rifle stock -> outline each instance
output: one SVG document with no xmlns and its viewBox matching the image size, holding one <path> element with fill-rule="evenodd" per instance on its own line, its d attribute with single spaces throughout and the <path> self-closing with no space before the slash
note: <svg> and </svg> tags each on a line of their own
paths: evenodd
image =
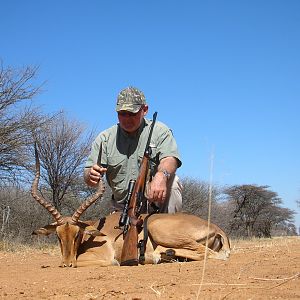
<svg viewBox="0 0 300 300">
<path fill-rule="evenodd" d="M 138 232 L 137 225 L 135 225 L 131 224 L 127 233 L 124 240 L 124 244 L 122 249 L 121 260 L 121 266 L 134 266 L 138 265 L 138 246 L 137 248 L 138 242 Z"/>
<path fill-rule="evenodd" d="M 143 158 L 141 163 L 139 175 L 135 183 L 135 185 L 129 201 L 128 216 L 130 221 L 129 229 L 126 233 L 124 240 L 121 256 L 121 266 L 129 266 L 138 265 L 139 260 L 138 257 L 138 232 L 142 225 L 142 220 L 139 216 L 137 209 L 138 198 L 144 194 L 144 190 L 150 157 L 151 157 L 151 153 L 150 142 L 153 129 L 156 119 L 157 112 L 155 112 L 153 116 L 153 120 L 150 131 L 148 139 Z"/>
<path fill-rule="evenodd" d="M 145 155 L 142 160 L 140 171 L 139 175 L 136 181 L 133 192 L 130 199 L 128 211 L 128 216 L 130 221 L 130 225 L 128 230 L 125 236 L 122 250 L 121 259 L 121 266 L 129 266 L 138 265 L 138 227 L 142 225 L 142 220 L 140 219 L 136 210 L 138 197 L 142 194 L 145 183 L 148 167 L 148 163 L 149 159 Z"/>
</svg>

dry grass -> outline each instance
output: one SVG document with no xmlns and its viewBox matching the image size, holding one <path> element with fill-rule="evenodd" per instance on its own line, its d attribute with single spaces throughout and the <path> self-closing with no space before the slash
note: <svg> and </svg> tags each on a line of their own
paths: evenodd
<svg viewBox="0 0 300 300">
<path fill-rule="evenodd" d="M 24 253 L 40 252 L 44 253 L 46 252 L 50 254 L 60 255 L 60 250 L 58 245 L 57 244 L 42 242 L 39 241 L 33 244 L 29 245 L 30 244 L 19 243 L 14 241 L 8 240 L 1 240 L 0 243 L 0 251 L 3 252 Z"/>
<path fill-rule="evenodd" d="M 290 253 L 290 244 L 294 242 L 295 240 L 299 240 L 300 238 L 299 236 L 286 236 L 282 237 L 274 237 L 270 239 L 271 238 L 255 238 L 247 240 L 248 239 L 235 239 L 231 240 L 232 251 L 236 252 L 236 253 L 240 252 L 244 252 L 253 251 L 253 247 L 254 247 L 259 251 L 264 251 L 271 248 L 275 246 L 280 247 L 285 247 Z"/>
</svg>

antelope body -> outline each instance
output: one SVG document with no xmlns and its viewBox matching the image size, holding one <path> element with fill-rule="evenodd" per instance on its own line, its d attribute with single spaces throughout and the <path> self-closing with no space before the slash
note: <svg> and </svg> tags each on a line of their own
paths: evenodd
<svg viewBox="0 0 300 300">
<path fill-rule="evenodd" d="M 148 237 L 145 252 L 145 264 L 154 264 L 171 261 L 178 258 L 185 258 L 191 260 L 203 260 L 206 249 L 208 258 L 223 259 L 228 259 L 230 252 L 230 246 L 228 237 L 220 228 L 213 224 L 208 227 L 208 223 L 204 220 L 193 215 L 182 213 L 174 214 L 154 214 L 149 217 L 147 221 L 149 239 Z M 118 265 L 121 261 L 121 255 L 123 244 L 123 238 L 122 231 L 117 226 L 120 217 L 120 213 L 114 213 L 94 223 L 93 227 L 97 228 L 103 235 L 94 236 L 89 234 L 85 235 L 83 241 L 79 247 L 78 256 L 77 260 L 79 265 L 94 264 L 105 266 L 110 265 Z M 139 240 L 144 240 L 144 231 L 139 232 Z M 140 217 L 145 220 L 146 214 Z"/>
<path fill-rule="evenodd" d="M 33 232 L 37 234 L 47 235 L 52 233 L 56 233 L 60 243 L 62 257 L 61 266 L 76 267 L 76 266 L 97 265 L 104 266 L 120 264 L 123 241 L 123 232 L 118 226 L 120 217 L 120 213 L 115 213 L 96 221 L 79 221 L 81 214 L 99 198 L 103 196 L 104 188 L 100 180 L 97 190 L 91 197 L 84 201 L 81 205 L 71 217 L 64 217 L 48 202 L 42 197 L 37 195 L 37 190 L 40 174 L 40 169 L 37 149 L 36 152 L 36 175 L 32 187 L 32 195 L 54 218 L 56 222 L 38 229 Z M 230 253 L 230 245 L 228 237 L 219 227 L 193 215 L 182 213 L 174 214 L 154 214 L 150 216 L 145 221 L 146 215 L 141 215 L 141 217 L 147 225 L 149 237 L 146 242 L 144 263 L 149 264 L 154 264 L 180 258 L 185 258 L 189 260 L 202 260 L 206 252 L 208 258 L 227 259 Z M 139 240 L 144 239 L 144 230 L 139 231 Z"/>
<path fill-rule="evenodd" d="M 185 258 L 191 260 L 202 260 L 207 249 L 207 258 L 224 259 L 228 259 L 230 252 L 230 246 L 228 237 L 220 228 L 213 224 L 208 227 L 208 223 L 204 220 L 193 215 L 181 213 L 174 214 L 154 214 L 149 217 L 147 223 L 149 237 L 146 244 L 145 259 L 145 264 L 155 264 L 168 261 L 178 258 Z M 120 262 L 123 243 L 123 237 L 122 230 L 117 227 L 121 213 L 114 213 L 95 222 L 89 221 L 78 221 L 77 224 L 72 223 L 69 218 L 64 218 L 65 222 L 63 225 L 52 224 L 39 229 L 34 232 L 37 234 L 43 234 L 47 235 L 55 231 L 60 242 L 62 257 L 62 261 L 61 266 L 72 266 L 101 265 L 99 266 L 118 265 Z M 139 241 L 144 238 L 143 229 L 139 234 Z M 143 220 L 147 215 L 142 215 Z"/>
</svg>

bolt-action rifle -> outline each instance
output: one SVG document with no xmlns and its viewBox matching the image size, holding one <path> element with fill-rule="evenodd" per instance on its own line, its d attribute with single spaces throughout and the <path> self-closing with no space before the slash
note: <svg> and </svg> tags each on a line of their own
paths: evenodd
<svg viewBox="0 0 300 300">
<path fill-rule="evenodd" d="M 128 193 L 129 202 L 125 203 L 124 209 L 120 219 L 119 225 L 123 226 L 124 240 L 121 257 L 121 266 L 129 266 L 138 265 L 138 227 L 142 227 L 142 220 L 140 217 L 140 209 L 142 205 L 142 199 L 144 195 L 144 191 L 146 182 L 146 179 L 149 167 L 149 161 L 151 157 L 151 150 L 150 143 L 152 134 L 156 119 L 157 113 L 156 111 L 153 116 L 153 120 L 151 125 L 149 134 L 146 146 L 143 157 L 141 162 L 140 169 L 138 177 L 135 181 L 131 180 L 129 184 Z"/>
</svg>

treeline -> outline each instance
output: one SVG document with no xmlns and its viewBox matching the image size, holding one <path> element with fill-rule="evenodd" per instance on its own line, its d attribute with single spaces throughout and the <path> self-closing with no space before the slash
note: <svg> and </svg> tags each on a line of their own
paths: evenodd
<svg viewBox="0 0 300 300">
<path fill-rule="evenodd" d="M 71 120 L 63 113 L 48 115 L 43 114 L 31 100 L 40 93 L 42 86 L 36 84 L 37 68 L 27 67 L 19 69 L 9 67 L 5 67 L 1 63 L 0 68 L 0 241 L 7 239 L 23 242 L 32 242 L 31 231 L 43 225 L 53 222 L 48 212 L 44 209 L 31 197 L 30 190 L 32 181 L 35 173 L 33 143 L 37 140 L 41 165 L 40 193 L 47 199 L 63 214 L 72 214 L 84 199 L 94 192 L 83 183 L 83 168 L 95 133 L 87 131 L 83 124 L 75 120 Z M 268 186 L 244 185 L 225 187 L 211 186 L 207 183 L 193 178 L 183 178 L 183 202 L 185 211 L 207 218 L 210 210 L 211 221 L 219 225 L 232 237 L 270 237 L 274 235 L 296 235 L 296 229 L 293 221 L 294 211 L 287 208 L 282 207 L 282 201 L 275 192 L 271 191 Z M 98 218 L 107 214 L 111 195 L 109 188 L 107 187 L 104 197 L 83 214 L 83 218 Z"/>
<path fill-rule="evenodd" d="M 297 235 L 297 231 L 294 222 L 294 211 L 288 208 L 282 207 L 283 201 L 278 196 L 276 192 L 271 191 L 268 186 L 261 186 L 253 184 L 237 185 L 226 187 L 209 187 L 208 183 L 202 182 L 198 180 L 189 178 L 183 179 L 184 187 L 183 197 L 185 210 L 207 219 L 209 210 L 209 203 L 208 199 L 211 199 L 210 211 L 211 221 L 220 226 L 232 237 L 245 237 L 249 238 L 256 237 L 264 237 L 271 238 L 272 236 L 287 235 Z"/>
</svg>

